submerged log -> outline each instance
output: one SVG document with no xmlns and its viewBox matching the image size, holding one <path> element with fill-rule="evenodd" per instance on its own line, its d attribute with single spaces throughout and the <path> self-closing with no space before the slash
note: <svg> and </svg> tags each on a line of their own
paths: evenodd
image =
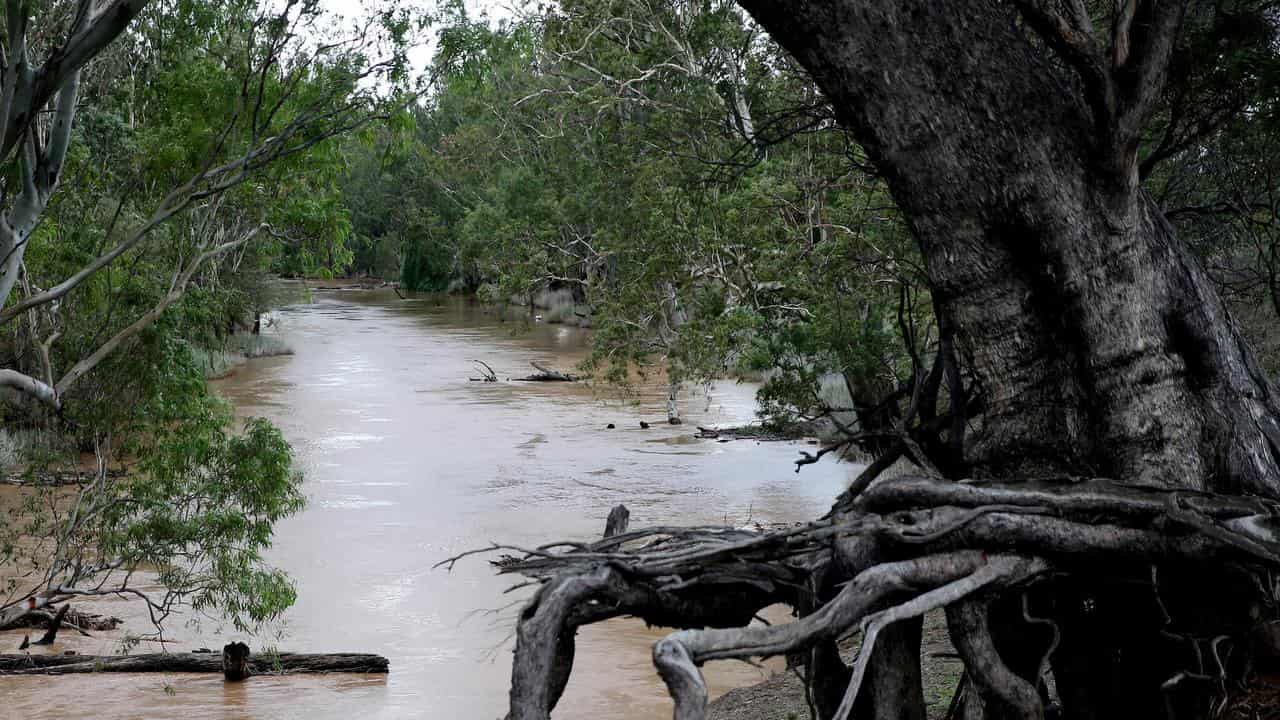
<svg viewBox="0 0 1280 720">
<path fill-rule="evenodd" d="M 87 485 L 96 481 L 98 477 L 96 472 L 72 469 L 60 470 L 33 470 L 9 473 L 0 475 L 0 483 L 9 485 L 42 487 L 49 486 L 78 486 Z M 107 471 L 107 478 L 112 479 L 125 477 L 127 473 L 121 469 L 112 469 Z"/>
<path fill-rule="evenodd" d="M 547 382 L 573 382 L 578 380 L 577 376 L 568 373 L 564 373 L 535 362 L 529 364 L 539 371 L 538 373 L 516 379 L 522 381 Z"/>
<path fill-rule="evenodd" d="M 154 653 L 126 656 L 0 654 L 0 675 L 63 674 L 106 672 L 139 673 L 157 672 L 224 673 L 222 653 Z M 344 653 L 330 654 L 260 653 L 249 656 L 249 668 L 253 674 L 389 673 L 388 658 L 372 654 Z"/>
</svg>

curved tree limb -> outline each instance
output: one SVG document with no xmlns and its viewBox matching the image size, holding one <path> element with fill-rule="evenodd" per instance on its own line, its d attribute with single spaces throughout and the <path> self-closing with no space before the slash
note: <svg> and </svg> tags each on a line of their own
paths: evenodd
<svg viewBox="0 0 1280 720">
<path fill-rule="evenodd" d="M 1044 720 L 1044 709 L 1035 686 L 1009 669 L 1000 658 L 991 635 L 988 618 L 989 600 L 969 599 L 950 605 L 947 609 L 947 618 L 953 642 L 965 663 L 967 673 L 976 688 L 983 703 L 986 717 L 1005 718 L 1024 718 L 1028 720 Z M 970 702 L 974 696 L 970 695 L 965 701 Z"/>
<path fill-rule="evenodd" d="M 59 396 L 55 388 L 40 380 L 15 370 L 0 367 L 0 387 L 9 387 L 57 410 L 60 406 Z"/>
</svg>

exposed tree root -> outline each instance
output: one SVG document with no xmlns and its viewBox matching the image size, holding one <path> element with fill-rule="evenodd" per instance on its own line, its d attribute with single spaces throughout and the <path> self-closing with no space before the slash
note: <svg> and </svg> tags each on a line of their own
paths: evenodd
<svg viewBox="0 0 1280 720">
<path fill-rule="evenodd" d="M 966 717 L 1008 717 L 1041 720 L 1044 716 L 1044 709 L 1035 686 L 1012 671 L 1001 659 L 989 626 L 989 602 L 981 599 L 962 601 L 948 607 L 947 616 L 953 640 L 966 666 L 967 675 L 977 690 L 977 696 L 971 695 L 966 702 L 980 702 L 983 710 L 977 713 L 973 707 L 966 708 Z"/>
<path fill-rule="evenodd" d="M 564 687 L 572 664 L 572 636 L 581 625 L 625 614 L 677 630 L 653 646 L 653 661 L 673 697 L 677 720 L 704 719 L 708 695 L 699 668 L 704 661 L 800 653 L 810 664 L 806 676 L 821 716 L 845 720 L 857 708 L 872 702 L 873 711 L 857 710 L 858 716 L 917 717 L 918 680 L 885 693 L 887 678 L 910 676 L 902 669 L 887 673 L 883 662 L 919 662 L 919 635 L 888 629 L 943 606 L 973 692 L 967 693 L 962 717 L 1044 717 L 1041 677 L 1054 666 L 1059 623 L 1038 605 L 1033 618 L 1021 587 L 1036 583 L 1108 581 L 1148 584 L 1155 566 L 1214 573 L 1226 567 L 1251 571 L 1280 564 L 1280 535 L 1275 504 L 1256 498 L 1209 495 L 1125 486 L 1103 481 L 1049 480 L 1008 485 L 961 483 L 919 477 L 880 482 L 855 498 L 845 498 L 825 519 L 768 533 L 715 528 L 655 528 L 621 533 L 593 543 L 564 543 L 525 550 L 504 562 L 500 571 L 527 574 L 542 586 L 520 616 L 510 698 L 510 720 L 547 720 Z M 863 647 L 852 670 L 826 656 L 835 640 L 862 629 Z M 769 626 L 749 625 L 760 608 L 781 601 L 803 615 L 792 623 Z M 1005 647 L 1020 632 L 1045 639 L 1022 648 Z M 1002 628 L 1029 628 L 992 633 L 998 612 Z"/>
</svg>

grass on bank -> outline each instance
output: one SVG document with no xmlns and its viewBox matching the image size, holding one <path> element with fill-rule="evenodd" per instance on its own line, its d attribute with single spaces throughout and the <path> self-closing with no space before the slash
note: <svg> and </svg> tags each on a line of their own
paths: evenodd
<svg viewBox="0 0 1280 720">
<path fill-rule="evenodd" d="M 242 333 L 229 336 L 222 348 L 206 348 L 192 345 L 191 351 L 197 365 L 203 369 L 207 379 L 215 379 L 227 376 L 249 359 L 286 355 L 292 355 L 294 351 L 286 342 L 276 335 L 257 335 Z"/>
</svg>

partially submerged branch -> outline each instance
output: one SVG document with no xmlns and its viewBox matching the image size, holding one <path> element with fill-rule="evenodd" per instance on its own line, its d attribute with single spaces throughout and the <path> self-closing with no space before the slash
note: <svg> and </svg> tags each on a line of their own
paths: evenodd
<svg viewBox="0 0 1280 720">
<path fill-rule="evenodd" d="M 477 365 L 481 372 L 482 376 L 479 378 L 470 378 L 472 381 L 497 382 L 498 379 L 496 374 L 490 366 L 482 361 L 478 360 L 472 360 L 473 364 Z"/>
<path fill-rule="evenodd" d="M 577 376 L 559 371 L 536 362 L 530 362 L 530 365 L 540 372 L 516 379 L 522 381 L 549 382 L 574 382 L 579 379 Z"/>
</svg>

